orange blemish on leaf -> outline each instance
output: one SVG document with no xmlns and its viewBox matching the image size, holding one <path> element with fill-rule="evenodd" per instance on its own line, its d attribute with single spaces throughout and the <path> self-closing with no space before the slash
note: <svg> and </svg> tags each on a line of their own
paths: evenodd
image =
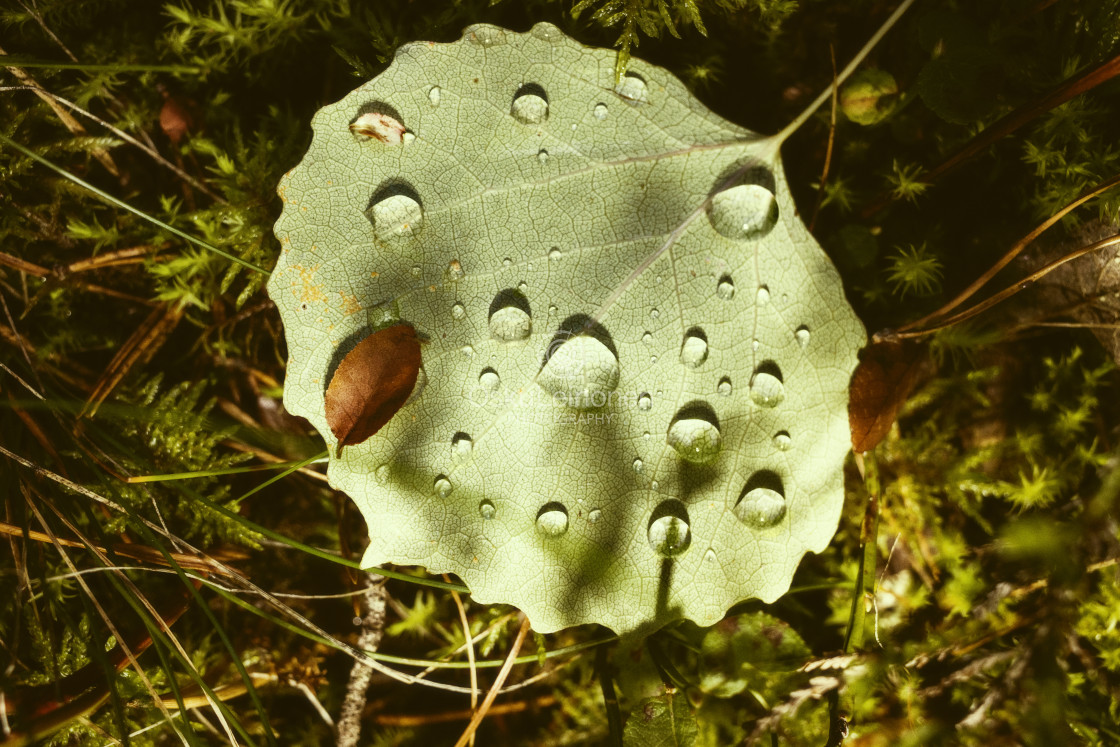
<svg viewBox="0 0 1120 747">
<path fill-rule="evenodd" d="M 342 311 L 348 316 L 361 311 L 363 307 L 357 297 L 353 295 L 348 295 L 344 293 L 340 293 L 342 301 Z"/>
<path fill-rule="evenodd" d="M 299 264 L 292 266 L 299 274 L 299 282 L 292 284 L 293 290 L 303 303 L 326 301 L 326 296 L 321 286 L 316 283 L 314 279 L 316 273 L 321 265 L 317 264 L 309 268 Z"/>
<path fill-rule="evenodd" d="M 373 272 L 371 272 L 370 275 L 371 278 L 375 278 L 379 277 L 379 273 L 375 271 Z"/>
</svg>

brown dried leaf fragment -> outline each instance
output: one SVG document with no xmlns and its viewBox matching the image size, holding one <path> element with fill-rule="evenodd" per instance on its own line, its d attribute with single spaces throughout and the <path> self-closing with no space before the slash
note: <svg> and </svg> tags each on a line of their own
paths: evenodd
<svg viewBox="0 0 1120 747">
<path fill-rule="evenodd" d="M 327 388 L 325 402 L 327 422 L 338 442 L 337 451 L 340 455 L 344 446 L 359 444 L 379 431 L 406 402 L 415 387 L 421 362 L 420 344 L 414 328 L 406 324 L 397 324 L 377 331 L 366 337 L 342 359 Z"/>
<path fill-rule="evenodd" d="M 369 112 L 362 115 L 348 126 L 350 130 L 356 137 L 370 138 L 389 145 L 400 145 L 403 141 L 406 129 L 400 121 L 387 114 L 376 112 Z"/>
<path fill-rule="evenodd" d="M 886 436 L 910 393 L 921 377 L 928 359 L 925 347 L 912 342 L 878 341 L 864 348 L 859 355 L 860 361 L 853 375 L 850 386 L 849 417 L 853 450 L 859 453 L 872 449 Z"/>
</svg>

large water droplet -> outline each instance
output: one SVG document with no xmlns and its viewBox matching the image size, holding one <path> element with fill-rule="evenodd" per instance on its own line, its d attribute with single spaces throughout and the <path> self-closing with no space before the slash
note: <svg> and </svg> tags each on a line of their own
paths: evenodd
<svg viewBox="0 0 1120 747">
<path fill-rule="evenodd" d="M 702 464 L 713 461 L 720 453 L 722 442 L 720 431 L 714 420 L 714 416 L 704 417 L 706 413 L 698 409 L 694 412 L 688 412 L 686 407 L 686 413 L 674 421 L 668 429 L 666 440 L 669 445 L 673 447 L 681 458 L 691 463 Z"/>
<path fill-rule="evenodd" d="M 650 410 L 652 406 L 652 400 L 650 394 L 643 392 L 638 397 L 637 403 L 639 410 L 646 411 Z"/>
<path fill-rule="evenodd" d="M 392 192 L 375 198 L 364 213 L 373 226 L 375 235 L 381 239 L 411 235 L 419 230 L 423 221 L 423 210 L 418 200 L 411 194 L 399 192 Z"/>
<path fill-rule="evenodd" d="M 497 372 L 491 368 L 485 368 L 480 374 L 479 379 L 479 383 L 485 390 L 494 391 L 500 386 L 500 378 Z"/>
<path fill-rule="evenodd" d="M 759 366 L 752 377 L 750 384 L 750 396 L 753 402 L 762 407 L 776 407 L 784 398 L 784 386 L 778 366 L 770 360 Z"/>
<path fill-rule="evenodd" d="M 536 521 L 537 530 L 546 536 L 558 536 L 563 534 L 567 531 L 569 524 L 568 514 L 567 510 L 562 504 L 553 502 L 545 505 L 540 509 Z"/>
<path fill-rule="evenodd" d="M 730 300 L 734 297 L 735 291 L 735 287 L 732 278 L 728 275 L 723 275 L 718 281 L 716 291 L 717 297 L 726 301 Z"/>
<path fill-rule="evenodd" d="M 451 448 L 453 458 L 459 461 L 466 460 L 471 454 L 473 450 L 473 439 L 467 434 L 463 432 L 458 432 L 452 437 Z"/>
<path fill-rule="evenodd" d="M 485 500 L 482 500 L 479 505 L 479 513 L 482 519 L 489 520 L 493 519 L 496 513 L 496 509 L 493 503 L 489 499 Z"/>
<path fill-rule="evenodd" d="M 432 86 L 428 92 L 428 97 L 429 101 L 432 106 L 436 106 L 440 105 L 442 92 L 440 86 Z"/>
<path fill-rule="evenodd" d="M 773 443 L 775 447 L 781 451 L 788 451 L 792 445 L 792 441 L 791 437 L 787 431 L 780 431 L 773 436 Z"/>
<path fill-rule="evenodd" d="M 641 104 L 648 103 L 648 89 L 645 80 L 636 74 L 630 73 L 625 74 L 615 88 L 615 92 L 625 101 L 632 106 L 637 106 Z"/>
<path fill-rule="evenodd" d="M 778 220 L 778 206 L 773 191 L 762 184 L 740 184 L 718 192 L 712 199 L 709 210 L 709 220 L 717 232 L 730 239 L 741 240 L 756 238 L 764 235 L 770 231 Z"/>
<path fill-rule="evenodd" d="M 548 117 L 549 106 L 545 92 L 539 85 L 531 84 L 526 84 L 519 89 L 511 105 L 511 114 L 519 121 L 524 124 L 539 124 Z"/>
<path fill-rule="evenodd" d="M 454 320 L 462 320 L 466 315 L 466 311 L 465 306 L 461 303 L 455 303 L 451 309 L 451 315 Z"/>
<path fill-rule="evenodd" d="M 498 293 L 490 306 L 489 328 L 492 337 L 505 342 L 514 342 L 527 339 L 532 332 L 532 323 L 529 304 L 523 292 L 507 289 Z"/>
<path fill-rule="evenodd" d="M 444 475 L 440 475 L 435 478 L 433 485 L 436 492 L 441 498 L 447 498 L 452 491 L 452 485 L 448 478 Z"/>
<path fill-rule="evenodd" d="M 795 332 L 795 337 L 800 347 L 804 348 L 808 345 L 810 338 L 810 332 L 807 326 L 801 325 Z"/>
<path fill-rule="evenodd" d="M 691 368 L 697 368 L 705 362 L 708 356 L 708 345 L 705 334 L 696 327 L 688 331 L 683 341 L 680 353 L 681 363 Z"/>
<path fill-rule="evenodd" d="M 732 383 L 729 377 L 724 376 L 719 381 L 717 385 L 717 394 L 724 396 L 730 396 L 733 391 Z"/>
<path fill-rule="evenodd" d="M 758 305 L 767 305 L 770 300 L 770 292 L 768 286 L 764 285 L 760 285 L 757 290 L 757 295 L 756 297 Z"/>
<path fill-rule="evenodd" d="M 585 334 L 569 337 L 560 336 L 552 342 L 547 360 L 538 377 L 538 383 L 552 395 L 556 403 L 581 410 L 603 407 L 608 403 L 611 394 L 618 386 L 620 374 L 618 357 L 598 338 Z"/>
<path fill-rule="evenodd" d="M 757 473 L 751 479 L 733 510 L 738 519 L 749 526 L 756 528 L 765 528 L 777 524 L 785 514 L 786 504 L 780 481 L 771 473 Z"/>
<path fill-rule="evenodd" d="M 679 501 L 669 500 L 659 505 L 655 510 L 647 531 L 648 541 L 655 552 L 667 557 L 679 555 L 688 549 L 691 541 L 690 529 L 685 508 Z"/>
<path fill-rule="evenodd" d="M 598 120 L 604 120 L 608 115 L 608 108 L 606 104 L 602 103 L 597 103 L 593 109 L 593 116 Z"/>
</svg>

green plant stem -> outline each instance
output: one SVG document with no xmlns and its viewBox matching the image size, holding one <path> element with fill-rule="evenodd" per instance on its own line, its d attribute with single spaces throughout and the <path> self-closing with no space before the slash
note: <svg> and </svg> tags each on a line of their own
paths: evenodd
<svg viewBox="0 0 1120 747">
<path fill-rule="evenodd" d="M 50 161 L 0 133 L 0 142 L 9 146 L 104 200 L 110 204 L 133 214 L 154 225 L 206 250 L 253 271 L 268 275 L 267 271 L 241 258 L 224 251 L 202 240 L 188 234 L 124 202 L 61 168 Z"/>
<path fill-rule="evenodd" d="M 326 457 L 318 455 L 310 460 L 305 460 L 294 462 L 283 462 L 272 464 L 255 465 L 189 472 L 131 476 L 124 480 L 128 483 L 136 483 L 159 482 L 255 472 L 282 469 L 288 470 L 281 477 L 291 473 L 293 467 L 297 470 L 311 464 L 326 461 Z M 252 490 L 255 492 L 268 484 L 268 483 Z"/>
</svg>

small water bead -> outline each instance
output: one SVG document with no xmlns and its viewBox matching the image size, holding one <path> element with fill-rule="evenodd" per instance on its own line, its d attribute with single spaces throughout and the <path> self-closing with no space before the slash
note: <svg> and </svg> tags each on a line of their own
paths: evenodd
<svg viewBox="0 0 1120 747">
<path fill-rule="evenodd" d="M 496 513 L 496 509 L 493 503 L 489 500 L 482 500 L 479 505 L 479 513 L 482 519 L 487 520 L 493 519 Z"/>
<path fill-rule="evenodd" d="M 453 259 L 449 262 L 447 271 L 449 279 L 452 281 L 460 281 L 465 275 L 465 271 L 461 262 L 457 259 Z"/>
<path fill-rule="evenodd" d="M 440 86 L 432 86 L 428 92 L 428 100 L 432 106 L 436 106 L 440 105 L 442 92 Z"/>
<path fill-rule="evenodd" d="M 419 265 L 413 265 L 410 269 L 410 273 L 415 277 L 419 277 L 422 273 L 422 267 Z"/>
<path fill-rule="evenodd" d="M 732 383 L 729 377 L 724 376 L 720 379 L 717 386 L 717 394 L 724 396 L 730 396 L 733 390 Z"/>
<path fill-rule="evenodd" d="M 452 485 L 448 478 L 443 475 L 438 475 L 434 481 L 433 486 L 437 494 L 442 498 L 447 498 L 452 491 Z"/>
<path fill-rule="evenodd" d="M 593 524 L 598 522 L 602 516 L 602 511 L 599 509 L 592 509 L 588 515 L 588 521 Z"/>
<path fill-rule="evenodd" d="M 525 281 L 521 281 L 518 286 L 518 290 L 523 294 L 526 294 L 528 291 L 528 286 Z"/>
<path fill-rule="evenodd" d="M 540 149 L 537 155 L 538 160 L 541 165 L 546 165 L 549 157 L 548 151 L 545 149 Z"/>
<path fill-rule="evenodd" d="M 642 342 L 646 344 L 652 344 L 653 340 L 653 336 L 650 332 L 646 331 L 642 337 Z"/>
<path fill-rule="evenodd" d="M 726 301 L 731 300 L 735 294 L 735 286 L 731 276 L 725 275 L 718 280 L 716 291 L 717 297 Z"/>
<path fill-rule="evenodd" d="M 465 345 L 460 348 L 461 354 L 468 358 L 473 357 L 474 351 L 473 347 L 469 345 Z"/>
<path fill-rule="evenodd" d="M 644 462 L 639 458 L 635 458 L 632 464 L 633 468 L 636 473 L 641 473 L 644 468 Z"/>
<path fill-rule="evenodd" d="M 660 486 L 659 482 L 657 480 L 653 480 L 651 483 L 651 490 L 655 492 L 659 490 Z"/>
<path fill-rule="evenodd" d="M 690 368 L 697 368 L 705 362 L 708 356 L 708 344 L 702 332 L 696 331 L 690 331 L 686 336 L 683 341 L 680 353 L 680 359 L 681 363 Z"/>
<path fill-rule="evenodd" d="M 750 395 L 753 402 L 759 406 L 769 408 L 777 406 L 784 398 L 784 385 L 780 377 L 780 372 L 774 364 L 763 364 L 754 374 L 750 383 Z"/>
<path fill-rule="evenodd" d="M 710 563 L 715 563 L 717 559 L 714 549 L 710 548 L 705 552 L 704 558 L 705 562 Z"/>
<path fill-rule="evenodd" d="M 628 104 L 632 106 L 637 106 L 648 102 L 648 89 L 645 80 L 636 74 L 628 73 L 622 77 L 618 84 L 615 88 L 615 92 Z"/>
<path fill-rule="evenodd" d="M 466 315 L 466 311 L 465 306 L 461 303 L 455 303 L 451 309 L 451 315 L 454 320 L 462 320 Z"/>
<path fill-rule="evenodd" d="M 779 492 L 769 487 L 760 486 L 748 490 L 741 498 L 733 510 L 738 519 L 748 526 L 761 529 L 777 524 L 785 514 L 786 508 L 785 497 Z"/>
<path fill-rule="evenodd" d="M 536 521 L 536 525 L 539 532 L 547 536 L 558 536 L 563 534 L 568 530 L 569 522 L 567 509 L 560 503 L 550 503 L 543 507 L 539 513 Z"/>
<path fill-rule="evenodd" d="M 610 395 L 618 386 L 620 375 L 619 361 L 614 352 L 598 339 L 592 336 L 583 334 L 565 339 L 556 347 L 551 349 L 550 354 L 537 379 L 539 385 L 555 398 L 556 402 L 580 410 L 594 409 L 606 405 Z"/>
<path fill-rule="evenodd" d="M 810 332 L 807 326 L 801 325 L 795 332 L 795 337 L 800 347 L 804 348 L 808 345 L 810 337 Z"/>
<path fill-rule="evenodd" d="M 651 364 L 656 364 L 659 358 L 655 355 L 651 355 L 650 360 Z"/>
<path fill-rule="evenodd" d="M 548 258 L 553 261 L 558 261 L 562 258 L 563 254 L 561 250 L 557 247 L 552 247 L 548 253 Z"/>
<path fill-rule="evenodd" d="M 760 349 L 760 342 L 758 339 L 754 339 L 753 341 L 752 339 L 752 350 L 756 352 Z"/>
<path fill-rule="evenodd" d="M 418 200 L 409 194 L 393 193 L 376 200 L 364 213 L 373 226 L 375 235 L 379 238 L 385 239 L 397 236 L 411 235 L 419 229 L 423 221 L 423 210 Z"/>
<path fill-rule="evenodd" d="M 781 451 L 788 451 L 792 445 L 792 439 L 787 431 L 780 431 L 773 436 L 773 443 L 775 447 Z"/>
<path fill-rule="evenodd" d="M 593 109 L 593 116 L 598 120 L 602 121 L 608 116 L 608 108 L 606 104 L 602 103 L 597 103 Z"/>
<path fill-rule="evenodd" d="M 648 430 L 643 433 L 643 439 L 647 441 L 651 439 L 651 434 Z"/>
<path fill-rule="evenodd" d="M 511 266 L 513 261 L 510 257 L 507 257 L 502 260 L 503 267 L 509 267 Z"/>
<path fill-rule="evenodd" d="M 652 399 L 649 393 L 642 392 L 639 396 L 637 402 L 639 410 L 644 411 L 649 411 L 652 406 Z"/>
<path fill-rule="evenodd" d="M 757 301 L 758 305 L 767 305 L 770 300 L 770 292 L 767 285 L 759 285 L 757 292 Z"/>
<path fill-rule="evenodd" d="M 479 380 L 479 384 L 485 389 L 492 391 L 496 390 L 500 385 L 500 378 L 497 372 L 491 368 L 486 368 L 480 373 Z"/>
<path fill-rule="evenodd" d="M 686 519 L 673 515 L 667 515 L 654 520 L 650 525 L 648 531 L 648 540 L 652 548 L 662 556 L 669 557 L 679 555 L 688 549 L 691 539 L 690 528 Z"/>
<path fill-rule="evenodd" d="M 659 318 L 660 314 L 659 310 L 656 308 L 651 308 L 649 315 L 651 319 L 655 319 Z"/>
<path fill-rule="evenodd" d="M 523 292 L 519 293 L 509 290 L 498 292 L 492 304 L 489 320 L 489 329 L 492 337 L 503 342 L 515 342 L 525 340 L 530 336 L 532 329 L 532 321 L 528 302 Z"/>
<path fill-rule="evenodd" d="M 558 307 L 554 304 L 550 304 L 548 308 L 548 313 L 550 314 L 554 314 L 558 313 Z"/>
<path fill-rule="evenodd" d="M 516 96 L 511 105 L 511 115 L 520 122 L 524 124 L 539 124 L 548 117 L 549 109 L 549 104 L 542 96 L 535 93 L 526 92 Z M 535 90 L 544 93 L 538 86 Z"/>
<path fill-rule="evenodd" d="M 774 193 L 768 188 L 760 184 L 740 184 L 718 192 L 712 199 L 709 210 L 709 219 L 714 229 L 724 237 L 734 240 L 743 240 L 752 239 L 765 235 L 771 230 L 778 220 L 778 206 Z M 760 178 L 773 179 L 767 175 L 760 175 Z"/>
<path fill-rule="evenodd" d="M 469 457 L 473 450 L 473 440 L 467 433 L 459 432 L 454 435 L 451 442 L 451 446 L 452 456 L 458 460 L 464 460 Z"/>
<path fill-rule="evenodd" d="M 718 427 L 707 419 L 696 417 L 687 417 L 673 421 L 667 433 L 666 442 L 673 447 L 680 457 L 686 461 L 697 464 L 703 464 L 711 462 L 719 455 L 722 445 L 721 435 Z"/>
</svg>

